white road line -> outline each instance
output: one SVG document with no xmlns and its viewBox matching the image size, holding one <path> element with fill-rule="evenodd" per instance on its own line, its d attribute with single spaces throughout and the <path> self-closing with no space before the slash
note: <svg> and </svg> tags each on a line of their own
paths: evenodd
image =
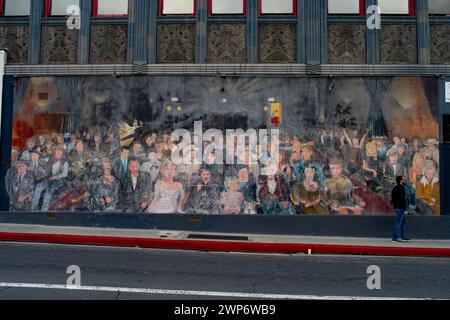
<svg viewBox="0 0 450 320">
<path fill-rule="evenodd" d="M 196 296 L 222 297 L 239 298 L 268 299 L 308 300 L 428 300 L 426 299 L 397 298 L 393 297 L 372 297 L 350 296 L 326 296 L 304 295 L 276 294 L 252 293 L 228 292 L 203 291 L 187 290 L 175 290 L 159 289 L 137 288 L 116 287 L 96 286 L 78 286 L 68 285 L 46 284 L 24 283 L 10 283 L 0 282 L 0 287 L 20 288 L 39 289 L 56 289 L 69 290 L 90 291 L 130 293 L 134 293 L 160 295 L 173 295 Z"/>
</svg>

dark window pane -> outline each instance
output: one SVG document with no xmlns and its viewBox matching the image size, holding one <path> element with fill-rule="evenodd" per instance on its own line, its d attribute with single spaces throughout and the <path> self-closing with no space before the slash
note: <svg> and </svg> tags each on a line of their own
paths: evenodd
<svg viewBox="0 0 450 320">
<path fill-rule="evenodd" d="M 128 0 L 98 0 L 98 14 L 101 15 L 120 15 L 127 14 L 128 12 Z"/>
<path fill-rule="evenodd" d="M 164 0 L 163 10 L 163 14 L 193 14 L 194 12 L 194 1 L 196 0 Z"/>
<path fill-rule="evenodd" d="M 212 13 L 215 14 L 243 14 L 243 1 L 245 0 L 212 0 Z"/>
<path fill-rule="evenodd" d="M 443 118 L 443 143 L 448 144 L 450 144 L 450 115 L 444 115 Z"/>
<path fill-rule="evenodd" d="M 291 0 L 261 0 L 261 12 L 264 14 L 292 14 L 293 12 L 293 1 Z"/>
<path fill-rule="evenodd" d="M 432 14 L 441 14 L 445 15 L 450 14 L 450 0 L 429 0 L 429 13 Z"/>
<path fill-rule="evenodd" d="M 378 3 L 380 7 L 381 14 L 409 14 L 409 0 L 378 0 Z"/>
<path fill-rule="evenodd" d="M 328 12 L 331 14 L 359 14 L 360 10 L 360 4 L 359 0 L 328 0 Z"/>
<path fill-rule="evenodd" d="M 4 16 L 29 16 L 30 14 L 30 0 L 4 0 L 5 6 Z"/>
<path fill-rule="evenodd" d="M 51 12 L 51 16 L 52 15 L 62 16 L 67 15 L 67 8 L 72 5 L 80 6 L 79 5 L 79 0 L 52 0 Z"/>
</svg>

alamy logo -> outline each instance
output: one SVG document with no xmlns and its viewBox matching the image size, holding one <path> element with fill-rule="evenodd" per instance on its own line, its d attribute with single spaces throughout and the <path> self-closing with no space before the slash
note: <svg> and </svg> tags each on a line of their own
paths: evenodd
<svg viewBox="0 0 450 320">
<path fill-rule="evenodd" d="M 370 31 L 375 29 L 380 30 L 381 28 L 381 11 L 379 6 L 377 5 L 372 5 L 367 7 L 367 27 Z"/>
<path fill-rule="evenodd" d="M 80 7 L 77 5 L 69 5 L 71 6 L 67 7 L 66 12 L 68 15 L 68 17 L 66 21 L 67 28 L 70 30 L 74 30 L 74 29 L 78 30 L 81 29 Z"/>
<path fill-rule="evenodd" d="M 366 285 L 369 290 L 380 290 L 381 288 L 381 270 L 379 266 L 375 265 L 372 265 L 367 268 L 367 274 L 370 275 L 366 281 Z"/>
<path fill-rule="evenodd" d="M 171 140 L 178 144 L 173 148 L 171 158 L 173 162 L 177 165 L 183 164 L 187 165 L 196 164 L 237 164 L 250 165 L 261 164 L 261 175 L 274 175 L 277 171 L 279 156 L 279 129 L 249 129 L 245 131 L 242 129 L 229 129 L 225 130 L 225 139 L 221 130 L 217 129 L 209 129 L 203 133 L 203 126 L 201 120 L 194 122 L 194 131 L 192 135 L 189 130 L 183 129 L 176 129 L 172 134 Z"/>
<path fill-rule="evenodd" d="M 71 265 L 67 268 L 66 272 L 67 274 L 71 274 L 70 275 L 67 280 L 66 283 L 68 286 L 80 286 L 81 284 L 81 270 L 79 266 L 75 265 Z"/>
</svg>

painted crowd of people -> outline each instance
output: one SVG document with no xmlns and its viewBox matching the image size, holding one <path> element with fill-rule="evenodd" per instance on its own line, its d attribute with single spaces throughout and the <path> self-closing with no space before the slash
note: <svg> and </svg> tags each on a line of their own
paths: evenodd
<svg viewBox="0 0 450 320">
<path fill-rule="evenodd" d="M 368 131 L 361 132 L 354 130 L 348 132 L 344 129 L 315 131 L 303 136 L 293 135 L 281 130 L 278 145 L 272 144 L 270 148 L 278 147 L 279 153 L 273 174 L 261 174 L 261 170 L 268 162 L 249 163 L 251 149 L 245 148 L 245 153 L 236 155 L 242 164 L 215 164 L 215 153 L 211 152 L 201 164 L 175 164 L 171 158 L 174 145 L 170 130 L 160 133 L 154 131 L 132 137 L 125 141 L 112 129 L 104 130 L 98 129 L 67 135 L 57 134 L 42 134 L 28 139 L 24 150 L 13 149 L 11 168 L 7 177 L 12 211 L 73 211 L 155 213 L 250 214 L 325 214 L 358 215 L 366 213 L 367 199 L 357 188 L 364 188 L 388 201 L 397 176 L 402 175 L 409 185 L 409 195 L 413 198 L 414 208 L 418 214 L 439 215 L 439 160 L 438 141 L 431 138 L 424 141 L 416 137 L 408 141 L 401 137 L 394 137 L 389 142 L 387 137 L 371 136 Z M 270 157 L 270 149 L 267 153 L 257 149 L 256 158 Z M 196 150 L 191 150 L 193 159 Z"/>
</svg>

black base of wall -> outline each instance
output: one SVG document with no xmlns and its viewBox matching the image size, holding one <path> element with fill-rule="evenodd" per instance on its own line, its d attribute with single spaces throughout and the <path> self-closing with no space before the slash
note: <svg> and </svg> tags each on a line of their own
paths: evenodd
<svg viewBox="0 0 450 320">
<path fill-rule="evenodd" d="M 88 213 L 18 213 L 0 212 L 0 223 L 31 224 L 58 226 L 90 227 L 105 228 L 146 229 L 206 232 L 256 234 L 319 236 L 355 237 L 390 238 L 394 220 L 394 216 L 267 216 L 263 215 L 247 216 L 203 215 L 191 215 L 169 214 L 165 215 L 147 214 L 130 214 L 118 213 L 110 214 Z M 450 239 L 450 216 L 433 217 L 411 216 L 408 219 L 408 236 L 414 239 Z"/>
</svg>

